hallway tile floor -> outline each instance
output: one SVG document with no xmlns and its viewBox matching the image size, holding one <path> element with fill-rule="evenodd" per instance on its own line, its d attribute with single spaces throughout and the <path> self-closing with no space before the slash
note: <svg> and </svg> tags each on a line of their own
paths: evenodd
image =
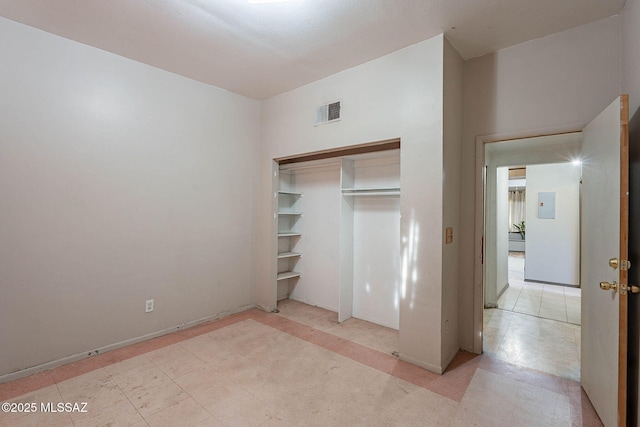
<svg viewBox="0 0 640 427">
<path fill-rule="evenodd" d="M 460 352 L 443 375 L 438 375 L 402 361 L 388 352 L 397 349 L 398 332 L 355 319 L 338 324 L 337 314 L 293 301 L 282 301 L 279 315 L 253 309 L 168 335 L 102 354 L 18 380 L 0 385 L 0 402 L 37 404 L 38 411 L 31 413 L 0 412 L 0 426 L 212 426 L 543 426 L 602 425 L 577 382 L 507 363 L 495 357 Z M 40 410 L 42 403 L 87 403 L 86 412 L 44 412 Z"/>
<path fill-rule="evenodd" d="M 498 301 L 498 309 L 484 309 L 484 325 L 483 348 L 485 353 L 513 364 L 534 369 L 577 381 L 580 381 L 580 348 L 581 342 L 580 309 L 580 289 L 553 285 L 524 282 L 524 258 L 515 254 L 509 254 L 509 287 Z"/>
<path fill-rule="evenodd" d="M 571 324 L 498 309 L 484 309 L 484 322 L 483 349 L 486 354 L 491 355 L 507 362 L 577 381 L 580 381 L 580 351 L 581 335 L 580 326 Z"/>
<path fill-rule="evenodd" d="M 548 319 L 580 325 L 581 321 L 581 288 L 547 284 L 524 281 L 524 254 L 511 252 L 508 261 L 509 286 L 498 300 L 498 308 L 519 313 L 526 314 Z"/>
</svg>

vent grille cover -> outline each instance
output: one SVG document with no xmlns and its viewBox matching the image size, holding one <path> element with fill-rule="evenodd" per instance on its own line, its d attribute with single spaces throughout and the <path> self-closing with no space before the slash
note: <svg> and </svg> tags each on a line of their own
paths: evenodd
<svg viewBox="0 0 640 427">
<path fill-rule="evenodd" d="M 316 108 L 316 119 L 315 124 L 318 125 L 332 122 L 337 121 L 341 119 L 341 101 L 337 101 L 327 104 L 321 105 Z"/>
</svg>

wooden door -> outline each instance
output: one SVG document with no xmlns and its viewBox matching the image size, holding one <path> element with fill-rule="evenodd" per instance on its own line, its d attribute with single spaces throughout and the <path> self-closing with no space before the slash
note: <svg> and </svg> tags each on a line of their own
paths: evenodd
<svg viewBox="0 0 640 427">
<path fill-rule="evenodd" d="M 582 221 L 581 264 L 582 275 L 582 323 L 581 382 L 584 389 L 605 426 L 626 425 L 627 333 L 627 318 L 628 296 L 626 292 L 627 274 L 625 263 L 628 257 L 628 96 L 624 95 L 617 99 L 583 129 Z M 610 264 L 610 259 L 615 259 L 618 265 L 615 269 Z"/>
</svg>

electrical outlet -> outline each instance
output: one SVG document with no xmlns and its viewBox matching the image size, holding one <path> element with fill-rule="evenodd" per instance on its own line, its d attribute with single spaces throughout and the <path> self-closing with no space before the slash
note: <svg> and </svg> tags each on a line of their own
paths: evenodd
<svg viewBox="0 0 640 427">
<path fill-rule="evenodd" d="M 154 309 L 154 300 L 152 299 L 148 300 L 146 300 L 145 311 L 147 313 L 152 312 Z"/>
</svg>

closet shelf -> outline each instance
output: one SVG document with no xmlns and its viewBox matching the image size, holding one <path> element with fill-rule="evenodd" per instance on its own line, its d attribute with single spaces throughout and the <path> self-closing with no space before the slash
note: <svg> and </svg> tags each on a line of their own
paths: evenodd
<svg viewBox="0 0 640 427">
<path fill-rule="evenodd" d="M 342 191 L 343 196 L 357 197 L 358 196 L 400 196 L 400 187 L 385 187 L 383 188 L 343 188 Z"/>
<path fill-rule="evenodd" d="M 297 257 L 301 257 L 302 255 L 301 253 L 293 252 L 280 252 L 282 253 L 278 253 L 277 258 L 280 259 Z"/>
<path fill-rule="evenodd" d="M 278 232 L 278 237 L 295 237 L 302 236 L 302 234 L 298 232 L 288 231 Z"/>
<path fill-rule="evenodd" d="M 304 214 L 300 212 L 278 212 L 278 215 L 287 216 L 301 216 Z"/>
<path fill-rule="evenodd" d="M 298 197 L 302 197 L 302 193 L 297 192 L 283 191 L 278 191 L 278 194 L 282 195 L 286 195 Z"/>
<path fill-rule="evenodd" d="M 286 272 L 278 273 L 277 278 L 278 281 L 293 278 L 300 277 L 301 275 L 301 273 L 293 271 L 288 271 Z"/>
</svg>

